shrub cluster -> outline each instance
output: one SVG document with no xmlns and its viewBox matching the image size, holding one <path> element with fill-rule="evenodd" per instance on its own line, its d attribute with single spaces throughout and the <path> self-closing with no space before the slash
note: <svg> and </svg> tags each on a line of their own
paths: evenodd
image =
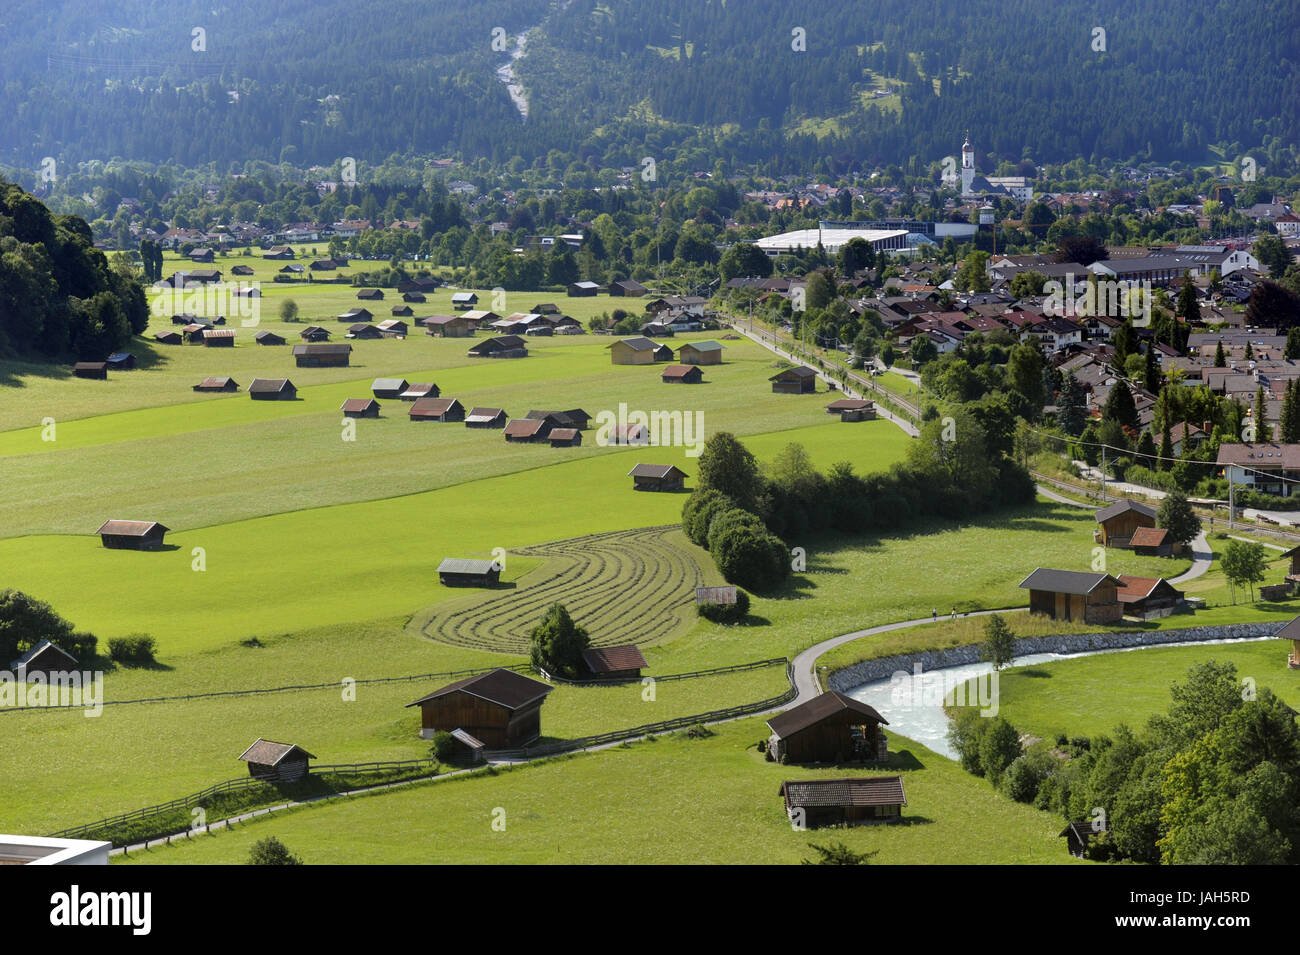
<svg viewBox="0 0 1300 955">
<path fill-rule="evenodd" d="M 697 612 L 699 616 L 716 623 L 727 624 L 739 622 L 747 615 L 750 605 L 749 595 L 743 590 L 737 588 L 735 604 L 705 603 L 697 604 Z"/>
<path fill-rule="evenodd" d="M 146 634 L 133 634 L 128 636 L 109 639 L 108 644 L 111 658 L 115 661 L 121 663 L 149 664 L 155 662 L 156 642 L 154 638 Z"/>
</svg>

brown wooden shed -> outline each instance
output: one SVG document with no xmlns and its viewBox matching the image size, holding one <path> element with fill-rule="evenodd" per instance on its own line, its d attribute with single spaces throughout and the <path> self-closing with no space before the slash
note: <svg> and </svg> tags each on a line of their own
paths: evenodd
<svg viewBox="0 0 1300 955">
<path fill-rule="evenodd" d="M 293 346 L 292 352 L 298 367 L 345 367 L 350 365 L 351 345 L 347 343 L 323 343 L 321 344 L 302 344 Z"/>
<path fill-rule="evenodd" d="M 198 392 L 235 392 L 239 391 L 239 384 L 231 377 L 208 377 L 192 387 L 192 390 Z"/>
<path fill-rule="evenodd" d="M 46 638 L 40 640 L 24 654 L 9 664 L 9 669 L 21 681 L 30 676 L 41 675 L 48 678 L 50 674 L 69 671 L 79 666 L 76 658 Z"/>
<path fill-rule="evenodd" d="M 1133 532 L 1128 545 L 1139 555 L 1148 556 L 1170 556 L 1172 552 L 1172 541 L 1166 529 L 1153 527 L 1137 527 Z"/>
<path fill-rule="evenodd" d="M 507 417 L 503 409 L 484 407 L 473 407 L 465 419 L 465 427 L 498 429 L 506 427 Z"/>
<path fill-rule="evenodd" d="M 356 398 L 345 400 L 340 409 L 345 417 L 352 418 L 379 418 L 381 407 L 379 403 L 372 398 Z"/>
<path fill-rule="evenodd" d="M 889 722 L 871 706 L 832 690 L 769 719 L 767 723 L 772 732 L 768 742 L 768 755 L 780 762 L 809 763 L 839 763 L 851 761 L 884 759 L 887 754 L 886 738 L 880 728 Z"/>
<path fill-rule="evenodd" d="M 248 388 L 248 394 L 252 400 L 296 400 L 296 388 L 289 379 L 254 379 Z"/>
<path fill-rule="evenodd" d="M 113 549 L 160 550 L 164 543 L 164 535 L 170 529 L 158 522 L 148 521 L 118 520 L 108 520 L 95 532 L 100 535 L 104 547 Z"/>
<path fill-rule="evenodd" d="M 466 586 L 491 587 L 498 584 L 502 567 L 495 561 L 447 558 L 442 561 L 437 569 L 440 584 L 447 586 Z"/>
<path fill-rule="evenodd" d="M 437 731 L 452 732 L 461 728 L 490 748 L 511 748 L 524 746 L 540 736 L 540 711 L 551 686 L 513 671 L 499 668 L 490 672 L 458 680 L 406 706 L 420 706 L 422 717 L 421 737 L 428 739 Z"/>
<path fill-rule="evenodd" d="M 427 335 L 434 337 L 450 338 L 455 337 L 472 337 L 476 328 L 476 323 L 465 315 L 465 314 L 451 316 L 441 315 L 428 316 L 416 322 L 425 326 Z"/>
<path fill-rule="evenodd" d="M 1163 578 L 1138 577 L 1131 575 L 1118 575 L 1117 597 L 1121 604 L 1124 616 L 1133 617 L 1146 620 L 1166 617 L 1175 611 L 1183 598 L 1183 593 Z"/>
<path fill-rule="evenodd" d="M 1156 523 L 1156 511 L 1148 506 L 1129 500 L 1122 500 L 1095 512 L 1095 518 L 1099 526 L 1094 535 L 1095 542 L 1107 547 L 1127 548 L 1135 531 L 1141 527 L 1154 528 Z"/>
<path fill-rule="evenodd" d="M 899 821 L 902 807 L 907 805 L 901 775 L 875 777 L 826 779 L 783 782 L 778 794 L 784 797 L 787 816 L 793 820 L 799 820 L 809 828 L 842 825 L 858 825 Z"/>
<path fill-rule="evenodd" d="M 702 382 L 703 373 L 699 366 L 675 364 L 666 366 L 661 373 L 661 378 L 664 383 L 680 383 L 693 384 Z"/>
<path fill-rule="evenodd" d="M 634 478 L 633 490 L 641 491 L 682 491 L 687 474 L 674 466 L 638 463 L 628 474 Z"/>
<path fill-rule="evenodd" d="M 651 339 L 641 336 L 619 339 L 606 347 L 610 349 L 612 365 L 625 365 L 652 364 L 656 361 L 655 351 L 659 346 Z"/>
<path fill-rule="evenodd" d="M 785 369 L 770 378 L 773 393 L 788 394 L 816 393 L 816 373 L 813 369 L 803 365 L 799 365 L 791 368 Z"/>
<path fill-rule="evenodd" d="M 408 413 L 410 421 L 460 422 L 465 419 L 465 410 L 463 406 L 457 399 L 438 397 L 424 397 L 416 400 L 411 406 Z"/>
<path fill-rule="evenodd" d="M 1055 619 L 1097 624 L 1113 623 L 1122 619 L 1123 609 L 1118 598 L 1119 580 L 1109 574 L 1037 568 L 1019 586 L 1030 591 L 1030 613 L 1043 613 Z"/>
<path fill-rule="evenodd" d="M 260 738 L 238 758 L 247 763 L 250 775 L 257 778 L 285 782 L 295 781 L 303 778 L 309 774 L 309 760 L 317 758 L 299 746 L 266 740 Z"/>
<path fill-rule="evenodd" d="M 75 377 L 86 379 L 107 380 L 107 373 L 108 367 L 107 362 L 78 362 L 73 365 L 73 372 Z"/>
<path fill-rule="evenodd" d="M 582 657 L 592 680 L 604 681 L 638 681 L 641 677 L 641 672 L 648 664 L 639 648 L 634 645 L 622 645 L 613 647 L 589 648 L 582 651 Z"/>
</svg>

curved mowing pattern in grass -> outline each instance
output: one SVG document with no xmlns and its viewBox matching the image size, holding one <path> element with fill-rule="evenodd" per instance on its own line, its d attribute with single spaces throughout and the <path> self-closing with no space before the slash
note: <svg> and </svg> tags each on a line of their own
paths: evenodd
<svg viewBox="0 0 1300 955">
<path fill-rule="evenodd" d="M 458 646 L 523 654 L 528 653 L 528 633 L 552 603 L 561 602 L 579 624 L 589 631 L 593 646 L 648 643 L 672 633 L 682 621 L 682 611 L 693 603 L 695 588 L 704 585 L 704 576 L 693 558 L 667 538 L 681 529 L 675 525 L 590 535 L 516 550 L 518 555 L 545 559 L 545 564 L 522 581 L 518 590 L 488 592 L 441 605 L 420 629 L 428 637 Z M 629 613 L 628 600 L 635 600 L 639 612 Z"/>
</svg>

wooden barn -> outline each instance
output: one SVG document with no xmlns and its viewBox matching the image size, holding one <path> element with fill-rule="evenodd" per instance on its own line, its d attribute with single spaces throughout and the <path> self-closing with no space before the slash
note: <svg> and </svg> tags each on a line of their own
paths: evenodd
<svg viewBox="0 0 1300 955">
<path fill-rule="evenodd" d="M 1135 531 L 1141 527 L 1154 528 L 1156 523 L 1156 511 L 1148 506 L 1129 500 L 1122 500 L 1097 511 L 1094 516 L 1099 526 L 1094 533 L 1094 541 L 1107 547 L 1127 548 Z"/>
<path fill-rule="evenodd" d="M 438 566 L 439 582 L 445 586 L 459 586 L 492 587 L 498 584 L 502 567 L 495 561 L 446 558 Z"/>
<path fill-rule="evenodd" d="M 378 399 L 399 399 L 410 385 L 404 378 L 377 378 L 372 383 L 372 395 Z"/>
<path fill-rule="evenodd" d="M 237 265 L 230 270 L 232 275 L 245 276 L 250 276 L 255 274 L 255 270 L 251 266 L 243 265 Z"/>
<path fill-rule="evenodd" d="M 856 422 L 876 419 L 876 411 L 874 402 L 864 399 L 841 398 L 828 404 L 826 408 L 828 414 L 838 414 L 843 422 Z"/>
<path fill-rule="evenodd" d="M 357 300 L 372 301 L 384 300 L 384 295 L 383 291 L 377 288 L 361 288 L 356 294 Z"/>
<path fill-rule="evenodd" d="M 639 424 L 619 424 L 612 429 L 609 435 L 609 443 L 613 445 L 648 446 L 650 438 L 648 425 Z"/>
<path fill-rule="evenodd" d="M 73 373 L 75 377 L 86 379 L 107 380 L 107 373 L 108 367 L 107 362 L 78 362 L 73 365 Z"/>
<path fill-rule="evenodd" d="M 1166 529 L 1153 527 L 1139 527 L 1134 530 L 1128 545 L 1139 555 L 1169 557 L 1172 553 L 1172 541 Z"/>
<path fill-rule="evenodd" d="M 149 521 L 119 520 L 108 520 L 95 532 L 101 536 L 102 546 L 111 549 L 158 550 L 164 546 L 164 537 L 169 528 L 157 522 Z"/>
<path fill-rule="evenodd" d="M 391 309 L 391 316 L 398 317 L 409 318 L 414 316 L 414 311 L 409 304 L 403 304 L 401 305 L 394 305 Z"/>
<path fill-rule="evenodd" d="M 423 398 L 437 398 L 440 394 L 440 390 L 436 383 L 412 383 L 399 393 L 398 397 L 405 401 L 413 401 Z"/>
<path fill-rule="evenodd" d="M 641 670 L 649 665 L 636 645 L 621 645 L 612 647 L 588 648 L 582 651 L 582 657 L 591 679 L 603 681 L 640 681 Z"/>
<path fill-rule="evenodd" d="M 471 357 L 504 358 L 521 358 L 527 356 L 527 346 L 525 340 L 519 336 L 507 335 L 484 340 L 468 350 L 467 354 Z"/>
<path fill-rule="evenodd" d="M 717 365 L 722 364 L 722 353 L 724 346 L 715 340 L 684 343 L 678 350 L 678 360 L 680 364 L 699 365 Z"/>
<path fill-rule="evenodd" d="M 1292 645 L 1288 657 L 1288 669 L 1300 669 L 1300 616 L 1297 616 L 1281 628 L 1274 636 L 1284 640 L 1290 640 Z"/>
<path fill-rule="evenodd" d="M 136 366 L 136 358 L 132 353 L 126 352 L 116 352 L 109 355 L 106 362 L 110 370 L 119 371 L 134 370 Z"/>
<path fill-rule="evenodd" d="M 1123 609 L 1123 616 L 1147 620 L 1163 618 L 1175 612 L 1183 599 L 1183 593 L 1163 578 L 1153 578 L 1118 575 L 1117 597 Z"/>
<path fill-rule="evenodd" d="M 815 371 L 807 366 L 801 365 L 785 369 L 768 379 L 772 384 L 772 392 L 780 394 L 796 394 L 815 393 L 817 377 Z"/>
<path fill-rule="evenodd" d="M 409 420 L 414 421 L 460 422 L 465 420 L 465 410 L 463 406 L 457 399 L 440 397 L 424 397 L 416 400 L 409 409 Z"/>
<path fill-rule="evenodd" d="M 350 365 L 351 345 L 347 343 L 321 343 L 319 344 L 303 344 L 293 346 L 292 352 L 298 367 L 345 367 Z"/>
<path fill-rule="evenodd" d="M 383 333 L 377 326 L 366 323 L 358 323 L 350 326 L 345 336 L 347 338 L 362 340 L 377 340 L 384 337 Z"/>
<path fill-rule="evenodd" d="M 555 423 L 552 418 L 540 419 L 517 418 L 508 422 L 504 429 L 504 436 L 507 442 L 533 443 L 547 440 Z"/>
<path fill-rule="evenodd" d="M 668 492 L 684 490 L 684 481 L 687 475 L 676 466 L 638 463 L 628 474 L 634 478 L 633 489 L 639 491 L 661 491 Z"/>
<path fill-rule="evenodd" d="M 578 281 L 568 285 L 566 289 L 568 297 L 588 297 L 595 296 L 599 290 L 599 285 L 591 281 Z"/>
<path fill-rule="evenodd" d="M 340 409 L 346 418 L 369 418 L 376 419 L 380 416 L 381 405 L 372 398 L 357 398 L 345 400 Z"/>
<path fill-rule="evenodd" d="M 254 400 L 296 400 L 296 388 L 289 379 L 254 379 L 248 388 L 248 395 Z"/>
<path fill-rule="evenodd" d="M 584 430 L 589 427 L 590 415 L 582 409 L 570 409 L 565 411 L 537 410 L 530 410 L 526 416 L 527 418 L 537 420 L 549 418 L 553 420 L 554 426 Z"/>
<path fill-rule="evenodd" d="M 478 303 L 478 298 L 476 294 L 472 292 L 457 292 L 452 294 L 452 303 L 453 309 L 460 310 L 468 310 Z"/>
<path fill-rule="evenodd" d="M 659 346 L 650 339 L 641 336 L 619 339 L 606 347 L 610 349 L 612 365 L 631 365 L 652 364 L 656 362 L 655 351 Z"/>
<path fill-rule="evenodd" d="M 640 297 L 645 295 L 648 291 L 645 286 L 635 280 L 627 279 L 610 283 L 608 293 L 612 297 Z"/>
<path fill-rule="evenodd" d="M 285 782 L 298 781 L 309 774 L 309 760 L 317 758 L 297 745 L 269 741 L 260 738 L 238 758 L 248 765 L 250 776 L 257 778 Z"/>
<path fill-rule="evenodd" d="M 1071 822 L 1062 831 L 1057 838 L 1067 838 L 1067 850 L 1069 854 L 1078 858 L 1085 858 L 1092 839 L 1106 831 L 1103 827 L 1094 829 L 1094 823 L 1090 821 Z"/>
<path fill-rule="evenodd" d="M 277 334 L 270 331 L 263 330 L 255 333 L 254 337 L 255 341 L 258 345 L 269 346 L 281 346 L 287 343 L 285 338 Z"/>
<path fill-rule="evenodd" d="M 907 805 L 901 775 L 860 778 L 834 778 L 800 781 L 784 781 L 777 793 L 784 798 L 786 814 L 792 820 L 802 820 L 803 825 L 810 829 L 828 826 L 876 824 L 900 821 L 902 807 Z"/>
<path fill-rule="evenodd" d="M 406 322 L 396 319 L 391 319 L 378 322 L 377 327 L 383 337 L 388 338 L 400 338 L 404 339 L 409 333 L 409 327 Z"/>
<path fill-rule="evenodd" d="M 363 307 L 354 307 L 336 316 L 336 320 L 341 323 L 355 324 L 356 323 L 367 323 L 373 318 L 373 314 L 367 309 Z"/>
<path fill-rule="evenodd" d="M 546 438 L 552 447 L 575 447 L 582 445 L 582 432 L 574 428 L 553 428 Z"/>
<path fill-rule="evenodd" d="M 207 332 L 214 330 L 211 324 L 207 324 L 200 322 L 195 322 L 182 327 L 182 333 L 185 340 L 191 344 L 198 344 L 202 343 Z"/>
<path fill-rule="evenodd" d="M 456 753 L 452 761 L 461 765 L 476 765 L 486 761 L 486 745 L 471 734 L 462 729 L 458 729 L 451 732 L 451 736 L 456 745 Z"/>
<path fill-rule="evenodd" d="M 507 417 L 503 409 L 484 407 L 473 407 L 465 419 L 465 427 L 496 429 L 504 428 L 507 423 Z"/>
<path fill-rule="evenodd" d="M 192 390 L 199 392 L 235 392 L 239 391 L 239 385 L 233 378 L 225 377 L 209 377 L 204 379 L 199 383 L 193 386 Z"/>
<path fill-rule="evenodd" d="M 10 671 L 15 674 L 20 681 L 29 676 L 41 675 L 48 678 L 51 674 L 70 671 L 78 667 L 78 661 L 71 654 L 59 647 L 46 637 L 39 641 L 20 657 L 9 664 Z"/>
<path fill-rule="evenodd" d="M 156 342 L 166 345 L 181 345 L 184 339 L 180 333 L 173 331 L 168 332 L 155 333 L 153 337 Z"/>
<path fill-rule="evenodd" d="M 300 336 L 304 342 L 311 343 L 320 343 L 328 341 L 331 334 L 328 329 L 320 326 L 312 325 L 307 327 L 300 332 Z"/>
<path fill-rule="evenodd" d="M 476 331 L 481 326 L 486 324 L 489 325 L 502 317 L 498 314 L 489 310 L 470 309 L 462 313 L 462 317 L 468 322 L 471 334 Z"/>
<path fill-rule="evenodd" d="M 1030 591 L 1030 612 L 1044 614 L 1054 619 L 1096 624 L 1116 623 L 1123 617 L 1123 609 L 1118 597 L 1120 582 L 1109 574 L 1037 568 L 1019 586 Z"/>
<path fill-rule="evenodd" d="M 674 364 L 666 366 L 661 373 L 661 378 L 664 383 L 676 383 L 693 384 L 702 382 L 703 373 L 699 366 L 693 365 Z"/>
<path fill-rule="evenodd" d="M 510 670 L 497 669 L 490 672 L 456 681 L 408 705 L 420 707 L 422 716 L 421 737 L 428 739 L 436 732 L 463 730 L 490 748 L 511 748 L 524 746 L 540 737 L 540 712 L 546 697 L 554 687 Z"/>
<path fill-rule="evenodd" d="M 737 588 L 731 585 L 725 586 L 702 587 L 696 589 L 696 597 L 697 605 L 706 605 L 710 604 L 731 606 L 737 603 Z"/>
<path fill-rule="evenodd" d="M 233 347 L 235 343 L 236 333 L 234 329 L 216 329 L 205 332 L 203 339 L 203 343 L 205 347 Z"/>
<path fill-rule="evenodd" d="M 768 741 L 768 754 L 778 762 L 805 763 L 836 763 L 884 759 L 887 754 L 887 743 L 881 727 L 889 723 L 872 707 L 836 691 L 828 691 L 815 698 L 775 716 L 767 721 L 771 734 Z"/>
<path fill-rule="evenodd" d="M 418 304 L 423 304 L 428 301 L 424 293 L 417 291 L 408 291 L 403 293 L 403 301 L 407 303 Z"/>
<path fill-rule="evenodd" d="M 467 313 L 453 316 L 435 315 L 422 319 L 417 323 L 425 326 L 427 335 L 434 337 L 472 337 L 476 328 L 475 324 L 471 321 Z"/>
<path fill-rule="evenodd" d="M 673 362 L 674 357 L 672 349 L 669 345 L 661 343 L 655 346 L 653 355 L 655 363 L 669 362 Z"/>
</svg>

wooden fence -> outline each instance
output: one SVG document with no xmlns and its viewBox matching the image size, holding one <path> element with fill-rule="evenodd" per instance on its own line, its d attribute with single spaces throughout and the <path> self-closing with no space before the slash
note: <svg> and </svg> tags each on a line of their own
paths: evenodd
<svg viewBox="0 0 1300 955">
<path fill-rule="evenodd" d="M 779 660 L 786 663 L 787 690 L 778 696 L 756 702 L 624 729 L 582 738 L 535 745 L 514 749 L 490 750 L 487 754 L 490 759 L 533 759 L 586 749 L 639 737 L 686 728 L 699 724 L 724 721 L 770 710 L 788 703 L 798 695 L 791 664 L 784 660 Z"/>
<path fill-rule="evenodd" d="M 553 675 L 540 668 L 534 668 L 537 673 L 545 679 L 558 684 L 584 687 L 595 686 L 607 686 L 631 683 L 639 683 L 648 679 L 658 682 L 667 682 L 735 672 L 740 672 L 787 664 L 787 658 L 780 657 L 746 663 L 673 674 L 652 675 L 626 680 L 570 680 Z"/>
<path fill-rule="evenodd" d="M 102 701 L 102 706 L 148 703 L 162 703 L 214 698 L 324 689 L 340 689 L 344 684 L 340 681 L 328 683 L 295 685 L 241 690 L 213 691 L 173 696 Z M 497 669 L 505 669 L 517 672 L 529 672 L 532 668 L 527 664 L 514 664 L 506 666 L 477 668 L 446 672 L 417 674 L 405 676 L 361 679 L 352 681 L 358 685 L 409 682 L 430 679 L 456 679 L 491 672 Z M 75 705 L 74 704 L 36 707 L 10 707 L 0 708 L 0 713 L 36 710 L 81 709 L 85 704 Z"/>
<path fill-rule="evenodd" d="M 515 759 L 528 760 L 566 753 L 706 723 L 720 722 L 770 710 L 788 703 L 798 695 L 792 663 L 785 658 L 772 658 L 766 660 L 681 674 L 671 674 L 654 678 L 658 680 L 683 679 L 715 673 L 743 671 L 784 664 L 788 687 L 782 694 L 764 700 L 581 738 L 506 750 L 491 750 L 488 754 L 491 759 Z M 224 781 L 193 794 L 135 811 L 104 818 L 92 823 L 66 829 L 52 834 L 56 838 L 83 838 L 93 833 L 177 811 L 194 809 L 216 796 L 282 780 L 275 775 L 264 777 L 243 777 Z M 363 774 L 426 766 L 432 770 L 438 763 L 432 759 L 409 760 L 320 765 L 311 768 L 311 775 L 358 773 Z M 392 680 L 416 679 L 421 677 L 405 677 Z M 490 672 L 486 670 L 474 670 L 467 673 Z M 529 669 L 517 665 L 514 670 Z"/>
<path fill-rule="evenodd" d="M 266 784 L 273 784 L 286 781 L 275 774 L 262 777 L 242 777 L 223 781 L 198 792 L 157 805 L 101 819 L 95 822 L 63 830 L 52 834 L 52 838 L 81 838 L 91 833 L 181 810 L 189 810 L 200 806 L 217 796 Z M 311 767 L 311 775 L 354 773 L 362 774 L 423 766 L 434 768 L 438 761 L 431 759 L 324 765 Z"/>
</svg>

